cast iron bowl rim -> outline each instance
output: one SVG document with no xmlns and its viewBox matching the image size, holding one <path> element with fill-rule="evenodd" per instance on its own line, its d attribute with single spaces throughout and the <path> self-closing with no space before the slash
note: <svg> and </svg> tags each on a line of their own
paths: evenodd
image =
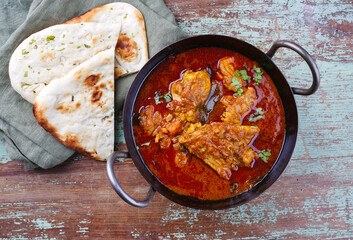
<svg viewBox="0 0 353 240">
<path fill-rule="evenodd" d="M 142 175 L 152 187 L 165 197 L 174 202 L 192 208 L 210 210 L 224 209 L 239 206 L 257 197 L 270 187 L 279 177 L 283 172 L 288 164 L 295 147 L 298 129 L 298 116 L 296 104 L 292 90 L 283 74 L 269 56 L 254 46 L 242 40 L 232 37 L 220 35 L 198 35 L 178 41 L 164 48 L 151 58 L 138 73 L 131 86 L 125 100 L 123 112 L 123 124 L 124 134 L 128 150 L 135 165 Z M 274 71 L 277 74 L 274 83 L 281 98 L 285 113 L 286 126 L 284 139 L 281 150 L 275 162 L 266 175 L 249 190 L 229 198 L 214 200 L 202 200 L 176 193 L 165 186 L 152 172 L 145 163 L 140 153 L 136 144 L 133 132 L 133 111 L 135 102 L 141 87 L 154 69 L 169 57 L 191 49 L 202 47 L 216 47 L 228 49 L 242 54 L 261 65 L 273 81 L 274 77 L 270 74 Z M 244 52 L 237 50 L 228 45 L 221 45 L 230 42 L 229 44 L 244 46 L 254 52 L 256 56 L 250 55 L 248 51 Z M 263 62 L 267 64 L 262 65 Z"/>
</svg>

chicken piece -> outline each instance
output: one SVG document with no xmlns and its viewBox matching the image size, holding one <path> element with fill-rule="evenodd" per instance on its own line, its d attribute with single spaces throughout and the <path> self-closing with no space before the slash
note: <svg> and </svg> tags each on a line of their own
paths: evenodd
<svg viewBox="0 0 353 240">
<path fill-rule="evenodd" d="M 161 113 L 157 111 L 155 113 L 154 108 L 154 106 L 150 105 L 147 106 L 141 110 L 139 119 L 140 123 L 140 124 L 144 130 L 148 135 L 152 135 L 156 128 L 157 129 L 162 123 L 162 115 Z"/>
<path fill-rule="evenodd" d="M 173 99 L 179 101 L 184 102 L 188 102 L 194 106 L 198 105 L 201 101 L 205 102 L 210 91 L 211 83 L 209 76 L 206 70 L 202 70 L 194 72 L 191 70 L 186 70 L 182 75 L 182 80 L 176 82 L 172 84 L 171 88 L 171 92 Z"/>
<path fill-rule="evenodd" d="M 208 74 L 206 70 L 202 70 L 194 72 L 191 70 L 186 70 L 182 75 L 182 79 L 172 84 L 171 89 L 171 93 L 173 100 L 168 107 L 181 121 L 196 122 L 198 121 L 198 115 L 201 108 L 204 104 L 209 94 L 211 87 L 211 81 Z"/>
<path fill-rule="evenodd" d="M 227 122 L 233 123 L 237 125 L 240 125 L 242 116 L 248 112 L 253 106 L 257 98 L 256 90 L 254 88 L 250 87 L 249 87 L 243 95 L 239 97 L 235 98 L 232 96 L 226 96 L 221 99 L 221 101 L 226 107 L 226 109 L 222 116 L 221 120 Z"/>
<path fill-rule="evenodd" d="M 184 167 L 187 163 L 189 160 L 189 156 L 185 150 L 183 150 L 183 146 L 179 143 L 178 142 L 172 145 L 174 149 L 176 154 L 175 157 L 175 164 L 180 168 Z"/>
<path fill-rule="evenodd" d="M 190 152 L 201 159 L 218 173 L 223 178 L 229 180 L 231 176 L 231 169 L 235 170 L 238 165 L 243 166 L 250 167 L 252 161 L 257 155 L 248 145 L 254 136 L 260 131 L 259 128 L 253 128 L 249 126 L 244 126 L 236 125 L 226 122 L 214 122 L 210 124 L 201 125 L 201 123 L 192 124 L 183 132 L 179 138 L 179 143 L 183 144 Z"/>
<path fill-rule="evenodd" d="M 233 66 L 234 62 L 234 61 L 233 57 L 224 57 L 219 60 L 219 68 L 223 76 L 223 82 L 226 87 L 231 90 L 235 92 L 237 92 L 239 87 L 240 89 L 243 85 L 243 81 L 241 77 L 237 77 L 235 74 L 235 70 Z M 234 84 L 233 81 L 234 76 L 237 80 L 237 84 Z"/>
</svg>

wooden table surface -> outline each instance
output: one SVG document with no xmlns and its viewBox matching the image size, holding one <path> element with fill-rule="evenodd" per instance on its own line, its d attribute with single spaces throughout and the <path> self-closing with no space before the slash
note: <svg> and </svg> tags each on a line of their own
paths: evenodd
<svg viewBox="0 0 353 240">
<path fill-rule="evenodd" d="M 125 203 L 116 195 L 107 178 L 105 163 L 94 161 L 78 155 L 59 166 L 49 170 L 24 170 L 23 162 L 10 162 L 0 145 L 0 238 L 23 239 L 27 238 L 50 239 L 102 238 L 133 239 L 353 239 L 353 136 L 353 90 L 353 3 L 349 0 L 344 1 L 332 0 L 306 1 L 286 0 L 277 1 L 243 0 L 239 1 L 183 0 L 167 0 L 166 4 L 175 15 L 179 26 L 190 35 L 204 34 L 208 33 L 230 35 L 246 41 L 266 52 L 274 41 L 281 39 L 291 40 L 301 45 L 316 59 L 321 75 L 321 88 L 312 96 L 296 96 L 299 118 L 299 133 L 296 147 L 290 163 L 276 183 L 258 198 L 237 208 L 215 211 L 196 210 L 177 205 L 157 193 L 150 207 L 138 209 Z M 284 49 L 277 52 L 274 59 L 287 78 L 291 86 L 305 87 L 311 83 L 311 75 L 307 66 L 298 55 L 289 50 Z M 143 199 L 149 187 L 130 159 L 116 164 L 115 169 L 124 189 L 135 198 Z"/>
</svg>

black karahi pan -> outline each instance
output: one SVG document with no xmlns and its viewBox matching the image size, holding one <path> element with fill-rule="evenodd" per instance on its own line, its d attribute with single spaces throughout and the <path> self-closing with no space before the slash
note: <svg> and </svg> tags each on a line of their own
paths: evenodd
<svg viewBox="0 0 353 240">
<path fill-rule="evenodd" d="M 294 94 L 303 95 L 311 95 L 318 89 L 320 80 L 318 68 L 313 58 L 300 46 L 290 41 L 281 40 L 275 42 L 266 54 L 257 48 L 246 42 L 232 37 L 217 35 L 202 35 L 185 39 L 177 42 L 163 49 L 149 60 L 137 75 L 131 86 L 125 101 L 123 113 L 123 124 L 125 139 L 129 152 L 114 152 L 109 158 L 107 164 L 107 170 L 109 179 L 114 189 L 123 200 L 132 205 L 138 207 L 145 207 L 150 204 L 156 191 L 172 201 L 185 206 L 200 209 L 207 209 L 211 210 L 235 207 L 243 204 L 257 197 L 267 189 L 277 180 L 284 170 L 288 163 L 294 150 L 296 142 L 298 129 L 298 118 L 296 102 L 295 103 Z M 139 152 L 134 139 L 132 118 L 135 101 L 143 83 L 157 66 L 169 57 L 190 49 L 202 47 L 215 47 L 228 49 L 239 53 L 256 62 L 263 68 L 273 81 L 281 98 L 285 113 L 285 135 L 282 148 L 274 164 L 268 173 L 249 190 L 229 198 L 217 200 L 202 200 L 178 194 L 167 188 L 148 168 Z M 306 61 L 312 73 L 313 81 L 311 87 L 307 89 L 290 87 L 286 79 L 275 63 L 271 59 L 277 50 L 282 47 L 290 48 L 295 51 Z M 114 174 L 113 169 L 114 161 L 118 158 L 126 158 L 131 157 L 134 163 L 142 175 L 151 186 L 151 187 L 144 201 L 137 201 L 129 196 L 120 186 Z"/>
</svg>

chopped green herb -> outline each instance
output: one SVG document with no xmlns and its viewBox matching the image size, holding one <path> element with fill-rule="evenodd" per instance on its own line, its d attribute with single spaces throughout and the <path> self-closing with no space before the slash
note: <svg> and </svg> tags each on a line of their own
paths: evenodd
<svg viewBox="0 0 353 240">
<path fill-rule="evenodd" d="M 108 38 L 111 38 L 111 35 L 109 35 Z"/>
<path fill-rule="evenodd" d="M 69 42 L 69 44 L 73 44 L 75 42 Z"/>
<path fill-rule="evenodd" d="M 214 97 L 213 101 L 216 102 L 218 102 L 219 98 L 218 94 L 216 97 Z"/>
<path fill-rule="evenodd" d="M 262 108 L 257 108 L 256 111 L 257 114 L 262 115 L 264 114 Z"/>
<path fill-rule="evenodd" d="M 28 77 L 28 71 L 25 71 L 24 76 L 24 77 Z M 21 87 L 22 87 L 22 86 L 21 85 Z"/>
<path fill-rule="evenodd" d="M 66 38 L 64 37 L 67 35 L 63 34 L 62 38 Z"/>
<path fill-rule="evenodd" d="M 240 87 L 236 93 L 234 93 L 234 96 L 241 96 L 243 94 L 244 90 L 241 88 Z"/>
<path fill-rule="evenodd" d="M 80 46 L 77 47 L 78 49 L 82 47 Z"/>
<path fill-rule="evenodd" d="M 238 77 L 233 77 L 232 80 L 232 84 L 231 82 L 230 86 L 235 86 L 237 88 L 241 88 L 241 84 L 237 78 Z"/>
<path fill-rule="evenodd" d="M 141 146 L 149 146 L 150 144 L 150 142 L 145 143 L 141 144 Z"/>
<path fill-rule="evenodd" d="M 257 129 L 259 127 L 255 126 L 250 126 L 250 128 Z"/>
<path fill-rule="evenodd" d="M 240 73 L 239 70 L 236 70 L 235 73 L 236 76 L 239 77 L 242 75 Z"/>
<path fill-rule="evenodd" d="M 270 156 L 271 156 L 271 152 L 265 151 L 267 150 L 261 150 L 263 151 L 259 152 L 259 157 L 262 158 L 265 163 L 267 163 Z"/>
<path fill-rule="evenodd" d="M 61 45 L 65 45 L 65 43 L 61 43 Z"/>
<path fill-rule="evenodd" d="M 29 52 L 24 49 L 22 51 L 22 55 L 28 54 Z"/>
<path fill-rule="evenodd" d="M 66 49 L 64 48 L 63 48 L 57 51 L 62 51 Z"/>
<path fill-rule="evenodd" d="M 248 66 L 245 64 L 244 63 L 244 67 L 248 70 L 249 70 Z"/>
<path fill-rule="evenodd" d="M 166 101 L 168 104 L 172 99 L 172 97 L 170 91 L 163 96 L 163 97 Z"/>
<path fill-rule="evenodd" d="M 32 68 L 29 64 L 28 67 L 29 68 L 31 69 Z"/>
<path fill-rule="evenodd" d="M 247 71 L 245 70 L 240 70 L 239 73 L 241 74 L 241 78 L 245 81 L 250 81 L 251 77 L 250 79 L 250 76 L 247 75 Z"/>
<path fill-rule="evenodd" d="M 32 44 L 37 41 L 34 39 L 32 39 L 29 43 L 30 46 Z"/>
<path fill-rule="evenodd" d="M 254 82 L 255 80 L 257 87 L 261 82 L 263 73 L 259 67 L 254 66 L 253 68 L 254 70 L 257 74 L 257 75 L 258 76 L 254 77 Z"/>
<path fill-rule="evenodd" d="M 127 18 L 127 14 L 122 18 L 126 19 Z"/>
<path fill-rule="evenodd" d="M 83 45 L 87 48 L 90 48 L 92 46 L 85 44 Z"/>
<path fill-rule="evenodd" d="M 135 37 L 133 33 L 131 35 L 133 39 Z"/>
<path fill-rule="evenodd" d="M 250 115 L 249 120 L 250 122 L 254 122 L 259 120 L 263 118 L 264 113 L 262 109 L 263 108 L 257 108 L 255 113 Z"/>
<path fill-rule="evenodd" d="M 55 38 L 56 37 L 52 35 L 50 36 L 49 36 L 45 39 L 48 41 L 53 41 Z"/>
<path fill-rule="evenodd" d="M 158 91 L 159 92 L 156 92 L 154 97 L 156 105 L 160 104 L 161 103 L 162 103 L 160 100 L 161 97 L 162 99 L 163 95 L 160 95 L 162 94 Z"/>
<path fill-rule="evenodd" d="M 25 86 L 29 86 L 32 85 L 27 83 L 21 82 L 21 83 L 21 88 L 23 88 Z"/>
<path fill-rule="evenodd" d="M 253 114 L 251 114 L 248 120 L 251 122 L 255 122 L 261 119 L 262 119 L 263 116 L 262 115 L 258 115 L 256 116 Z"/>
<path fill-rule="evenodd" d="M 45 70 L 49 71 L 52 69 L 48 68 Z"/>
</svg>

